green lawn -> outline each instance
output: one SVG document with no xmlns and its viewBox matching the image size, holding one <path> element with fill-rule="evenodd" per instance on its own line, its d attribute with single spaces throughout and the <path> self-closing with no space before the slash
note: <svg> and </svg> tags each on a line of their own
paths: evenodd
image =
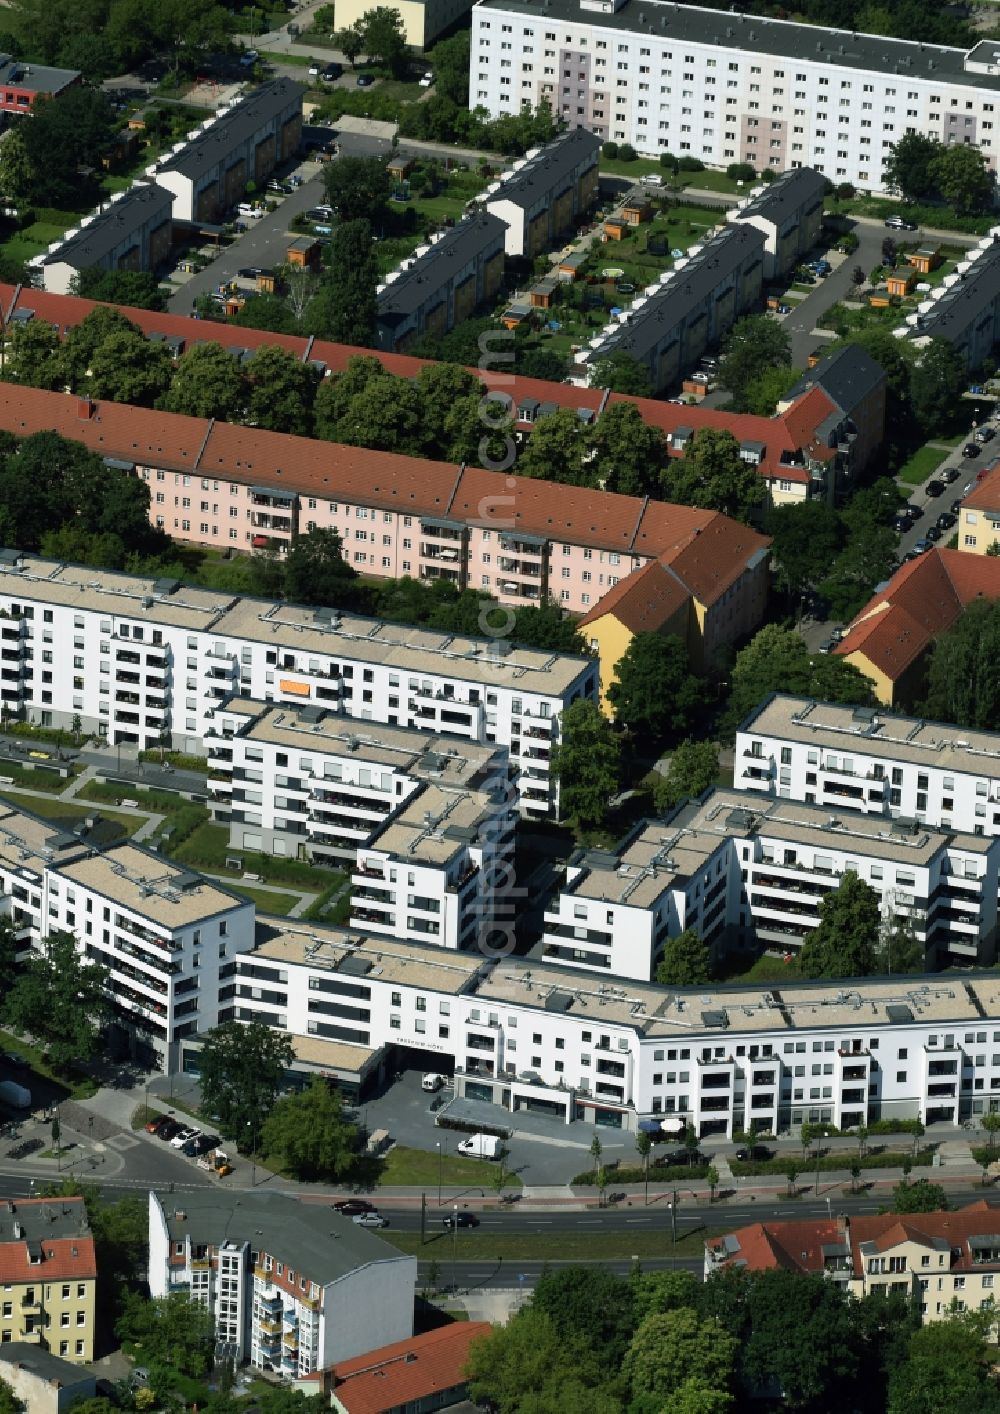
<svg viewBox="0 0 1000 1414">
<path fill-rule="evenodd" d="M 939 467 L 949 454 L 947 450 L 924 445 L 913 453 L 900 469 L 898 473 L 898 479 L 910 486 L 920 485 Z"/>
<path fill-rule="evenodd" d="M 0 1050 L 18 1052 L 29 1062 L 33 1071 L 65 1089 L 70 1096 L 77 1099 L 86 1098 L 96 1093 L 98 1086 L 96 1082 L 88 1076 L 67 1077 L 54 1071 L 44 1060 L 42 1049 L 12 1032 L 0 1029 Z M 25 1082 L 30 1087 L 30 1079 Z"/>
<path fill-rule="evenodd" d="M 298 895 L 272 891 L 250 887 L 235 881 L 230 886 L 234 892 L 250 899 L 260 912 L 287 917 L 298 901 Z"/>
<path fill-rule="evenodd" d="M 80 789 L 75 799 L 91 800 L 101 804 L 119 805 L 125 799 L 135 801 L 138 808 L 153 814 L 170 814 L 191 809 L 193 803 L 180 796 L 163 790 L 134 788 L 130 782 L 92 780 Z"/>
<path fill-rule="evenodd" d="M 663 1205 L 655 1210 L 661 1215 L 663 1227 L 625 1231 L 604 1231 L 594 1228 L 582 1232 L 499 1234 L 473 1229 L 460 1230 L 456 1239 L 444 1229 L 429 1206 L 427 1217 L 428 1242 L 421 1243 L 419 1232 L 382 1229 L 380 1237 L 394 1246 L 425 1261 L 439 1261 L 445 1275 L 454 1250 L 459 1261 L 522 1260 L 600 1261 L 635 1257 L 644 1258 L 690 1258 L 702 1255 L 707 1237 L 725 1229 L 700 1228 L 680 1236 L 676 1244 L 671 1241 L 669 1213 Z"/>
<path fill-rule="evenodd" d="M 266 61 L 276 62 L 285 65 L 308 68 L 312 61 L 311 56 L 304 56 L 285 51 L 279 51 L 261 50 L 260 57 Z"/>
<path fill-rule="evenodd" d="M 499 1168 L 497 1163 L 459 1156 L 452 1152 L 463 1136 L 457 1131 L 441 1130 L 442 1156 L 439 1161 L 437 1153 L 396 1146 L 387 1154 L 380 1178 L 381 1184 L 437 1187 L 439 1179 L 439 1162 L 441 1183 L 452 1186 L 460 1184 L 494 1190 Z M 515 1175 L 508 1172 L 505 1176 L 505 1187 L 521 1187 L 521 1180 Z"/>
<path fill-rule="evenodd" d="M 99 814 L 102 819 L 120 825 L 126 836 L 131 837 L 143 822 L 141 818 L 122 814 L 102 807 L 98 811 L 93 807 L 81 806 L 71 801 L 67 802 L 56 798 L 47 800 L 29 797 L 12 790 L 3 791 L 4 796 L 22 808 L 52 822 L 62 820 L 77 822 L 89 815 Z"/>
<path fill-rule="evenodd" d="M 235 887 L 240 881 L 240 872 L 259 874 L 264 882 L 302 885 L 303 889 L 319 892 L 327 888 L 337 872 L 297 860 L 243 851 L 230 845 L 228 828 L 205 821 L 175 847 L 165 851 L 178 861 L 207 872 L 217 873 L 229 877 Z M 242 871 L 230 870 L 225 863 L 228 858 L 241 859 Z"/>
</svg>

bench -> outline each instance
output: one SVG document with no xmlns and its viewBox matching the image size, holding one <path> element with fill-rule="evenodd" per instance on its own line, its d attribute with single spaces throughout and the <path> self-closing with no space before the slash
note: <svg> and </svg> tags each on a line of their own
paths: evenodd
<svg viewBox="0 0 1000 1414">
<path fill-rule="evenodd" d="M 241 879 L 245 882 L 258 883 L 262 882 L 262 876 L 257 873 L 244 872 Z"/>
<path fill-rule="evenodd" d="M 139 802 L 137 799 L 123 798 L 119 800 L 120 807 L 136 809 L 139 807 Z"/>
</svg>

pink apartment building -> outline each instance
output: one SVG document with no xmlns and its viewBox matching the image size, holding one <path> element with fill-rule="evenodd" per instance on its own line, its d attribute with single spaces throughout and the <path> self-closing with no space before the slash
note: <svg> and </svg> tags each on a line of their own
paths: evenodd
<svg viewBox="0 0 1000 1414">
<path fill-rule="evenodd" d="M 767 538 L 718 513 L 320 441 L 0 383 L 0 428 L 19 436 L 50 429 L 77 441 L 149 484 L 151 520 L 179 541 L 246 552 L 267 546 L 281 548 L 312 528 L 334 528 L 342 538 L 344 556 L 362 574 L 378 577 L 448 578 L 461 587 L 484 588 L 502 602 L 516 607 L 552 600 L 571 613 L 585 614 L 625 577 L 654 558 L 672 569 L 695 605 L 691 647 L 706 655 L 751 631 L 763 617 L 767 585 Z"/>
</svg>

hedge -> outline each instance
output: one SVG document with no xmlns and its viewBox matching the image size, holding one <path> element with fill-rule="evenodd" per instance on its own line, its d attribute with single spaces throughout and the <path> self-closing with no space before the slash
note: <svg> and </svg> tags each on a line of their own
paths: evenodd
<svg viewBox="0 0 1000 1414">
<path fill-rule="evenodd" d="M 650 1181 L 657 1183 L 674 1183 L 686 1180 L 706 1180 L 710 1165 L 686 1165 L 656 1166 L 651 1163 L 649 1171 Z M 646 1176 L 644 1168 L 623 1168 L 606 1165 L 604 1171 L 608 1187 L 613 1183 L 638 1184 L 644 1182 Z M 595 1170 L 577 1176 L 570 1180 L 571 1186 L 597 1186 L 597 1178 Z"/>
<path fill-rule="evenodd" d="M 512 1130 L 501 1126 L 466 1121 L 446 1115 L 437 1115 L 434 1123 L 439 1127 L 471 1134 L 481 1133 L 506 1140 L 510 1139 L 512 1135 Z"/>
<path fill-rule="evenodd" d="M 926 1148 L 919 1151 L 915 1157 L 897 1152 L 868 1153 L 859 1158 L 856 1153 L 843 1152 L 821 1156 L 818 1161 L 820 1172 L 848 1171 L 855 1162 L 863 1169 L 901 1168 L 905 1160 L 920 1168 L 932 1165 L 934 1149 Z M 735 1176 L 764 1176 L 772 1174 L 782 1174 L 787 1177 L 792 1171 L 801 1176 L 817 1171 L 817 1161 L 816 1156 L 808 1156 L 804 1158 L 781 1157 L 766 1161 L 731 1161 L 731 1170 Z"/>
</svg>

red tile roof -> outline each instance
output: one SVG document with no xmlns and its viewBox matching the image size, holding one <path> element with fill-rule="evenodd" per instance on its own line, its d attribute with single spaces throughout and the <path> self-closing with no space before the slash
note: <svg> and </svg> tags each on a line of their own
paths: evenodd
<svg viewBox="0 0 1000 1414">
<path fill-rule="evenodd" d="M 660 560 L 668 564 L 690 589 L 700 603 L 707 606 L 716 602 L 742 575 L 750 563 L 765 553 L 770 543 L 769 538 L 718 512 L 713 512 L 707 525 L 701 528 L 675 553 L 661 553 Z"/>
<path fill-rule="evenodd" d="M 584 626 L 612 614 L 634 634 L 658 631 L 688 604 L 691 596 L 688 587 L 657 560 L 652 560 L 643 567 L 622 579 L 579 622 Z"/>
<path fill-rule="evenodd" d="M 14 1216 L 8 1218 L 5 1211 L 3 1236 L 0 1240 L 0 1284 L 9 1285 L 31 1282 L 71 1279 L 84 1280 L 95 1279 L 97 1274 L 94 1242 L 88 1230 L 85 1206 L 82 1199 L 74 1198 L 54 1200 L 42 1198 L 30 1199 L 18 1198 L 10 1210 Z M 71 1228 L 69 1235 L 54 1236 L 49 1220 L 54 1217 L 57 1229 L 64 1234 Z M 32 1252 L 41 1254 L 41 1261 L 31 1261 Z M 23 1229 L 24 1236 L 12 1235 Z"/>
<path fill-rule="evenodd" d="M 964 554 L 956 550 L 934 548 L 902 566 L 883 589 L 877 593 L 853 620 L 835 652 L 843 657 L 858 651 L 893 682 L 927 649 L 935 637 L 953 625 L 967 605 L 980 596 L 991 600 L 1000 599 L 1000 559 Z"/>
<path fill-rule="evenodd" d="M 963 500 L 963 510 L 994 512 L 1000 511 L 1000 458 L 997 458 L 983 471 L 978 474 L 976 488 Z"/>
<path fill-rule="evenodd" d="M 817 1219 L 765 1222 L 752 1224 L 711 1240 L 705 1245 L 726 1264 L 743 1266 L 751 1270 L 781 1269 L 802 1273 L 822 1273 L 824 1269 L 823 1247 L 842 1245 L 846 1239 L 842 1220 Z"/>
<path fill-rule="evenodd" d="M 460 1322 L 376 1350 L 355 1359 L 341 1362 L 332 1369 L 336 1398 L 349 1414 L 374 1414 L 434 1397 L 463 1386 L 470 1347 L 475 1340 L 489 1334 L 492 1328 L 486 1322 Z"/>
</svg>

